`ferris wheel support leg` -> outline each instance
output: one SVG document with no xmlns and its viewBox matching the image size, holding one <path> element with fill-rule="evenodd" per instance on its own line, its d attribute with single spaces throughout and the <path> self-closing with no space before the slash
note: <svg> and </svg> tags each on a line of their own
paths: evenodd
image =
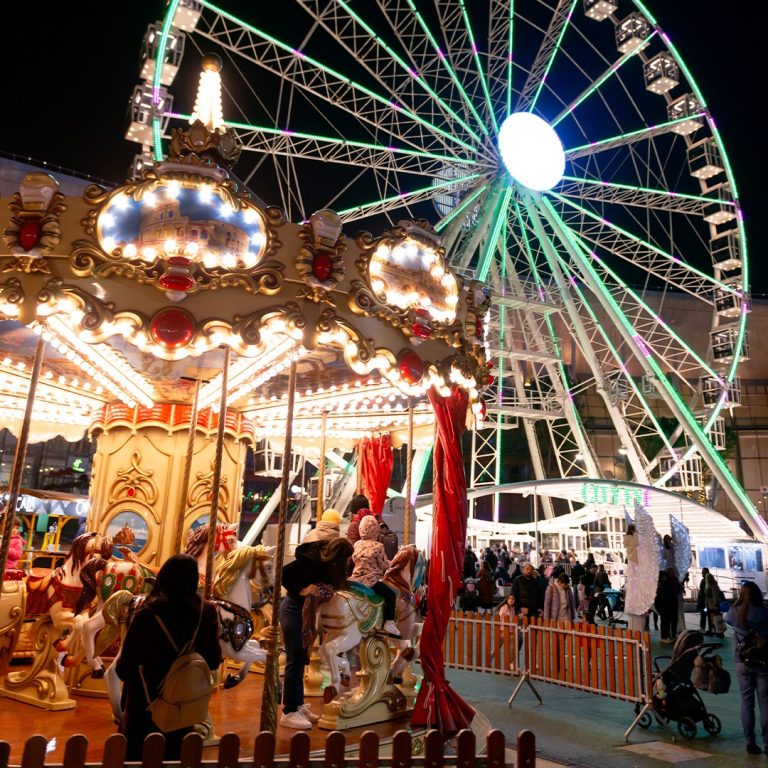
<svg viewBox="0 0 768 768">
<path fill-rule="evenodd" d="M 645 371 L 655 382 L 666 403 L 702 456 L 745 522 L 758 540 L 768 543 L 768 527 L 749 500 L 745 492 L 731 472 L 667 377 L 653 357 L 649 350 L 643 348 L 642 340 L 621 308 L 605 288 L 595 270 L 572 243 L 557 214 L 547 201 L 542 200 L 541 209 L 576 263 L 581 266 L 580 272 L 585 281 L 607 311 L 618 320 L 616 325 L 629 349 Z"/>
</svg>

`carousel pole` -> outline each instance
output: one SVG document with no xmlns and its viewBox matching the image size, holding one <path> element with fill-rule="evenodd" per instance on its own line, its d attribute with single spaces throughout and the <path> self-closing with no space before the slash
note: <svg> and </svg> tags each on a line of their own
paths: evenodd
<svg viewBox="0 0 768 768">
<path fill-rule="evenodd" d="M 32 413 L 44 352 L 45 342 L 41 334 L 38 339 L 33 362 L 24 416 L 17 442 L 8 491 L 8 496 L 2 533 L 2 544 L 0 548 L 0 582 L 4 574 L 18 499 L 26 457 Z"/>
<path fill-rule="evenodd" d="M 320 522 L 323 512 L 323 497 L 325 466 L 326 438 L 326 433 L 328 410 L 323 410 L 322 417 L 321 452 L 318 476 L 318 489 L 316 511 L 316 523 Z"/>
<path fill-rule="evenodd" d="M 220 406 L 215 452 L 213 477 L 212 482 L 212 494 L 209 524 L 209 534 L 206 561 L 205 584 L 205 599 L 210 599 L 212 593 L 214 573 L 215 541 L 215 535 L 218 519 L 219 497 L 219 488 L 220 482 L 227 400 L 228 374 L 230 355 L 230 346 L 225 347 L 222 375 Z"/>
<path fill-rule="evenodd" d="M 404 543 L 406 546 L 410 544 L 411 508 L 412 484 L 412 458 L 413 452 L 412 448 L 413 440 L 414 410 L 413 399 L 408 397 L 408 434 L 406 460 L 406 473 L 404 523 Z"/>
<path fill-rule="evenodd" d="M 278 643 L 279 637 L 278 624 L 281 595 L 282 569 L 285 552 L 285 535 L 289 486 L 290 479 L 289 475 L 292 443 L 292 427 L 294 412 L 297 360 L 292 356 L 289 372 L 284 451 L 283 458 L 278 525 L 277 549 L 275 556 L 274 584 L 271 623 L 267 630 L 267 641 L 268 647 L 264 675 L 260 726 L 260 730 L 275 733 L 277 725 L 278 688 L 279 690 Z"/>
<path fill-rule="evenodd" d="M 173 552 L 179 554 L 182 550 L 182 540 L 184 523 L 185 519 L 190 476 L 193 457 L 198 413 L 199 392 L 201 383 L 200 379 L 194 379 L 195 383 L 186 455 L 181 488 L 181 493 L 177 515 L 177 521 L 173 545 Z M 180 377 L 184 380 L 190 380 L 186 377 Z"/>
</svg>

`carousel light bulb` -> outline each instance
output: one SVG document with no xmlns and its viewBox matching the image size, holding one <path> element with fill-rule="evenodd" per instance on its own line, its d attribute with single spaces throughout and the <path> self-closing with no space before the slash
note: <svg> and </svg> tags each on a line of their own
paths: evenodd
<svg viewBox="0 0 768 768">
<path fill-rule="evenodd" d="M 104 250 L 110 253 L 116 248 L 117 243 L 114 237 L 106 237 L 102 239 L 102 243 Z"/>
<path fill-rule="evenodd" d="M 179 182 L 174 180 L 168 182 L 166 191 L 168 196 L 173 199 L 178 198 L 181 188 Z"/>
<path fill-rule="evenodd" d="M 148 192 L 143 196 L 143 201 L 146 206 L 152 208 L 156 206 L 158 201 L 155 192 Z"/>
<path fill-rule="evenodd" d="M 210 185 L 205 184 L 198 187 L 198 198 L 200 202 L 204 203 L 208 203 L 212 200 L 213 192 Z"/>
<path fill-rule="evenodd" d="M 223 132 L 224 125 L 221 95 L 221 82 L 220 73 L 222 64 L 221 59 L 213 54 L 209 54 L 203 58 L 202 65 L 203 70 L 200 75 L 195 106 L 190 119 L 190 123 L 200 120 L 210 132 Z"/>
<path fill-rule="evenodd" d="M 137 254 L 137 246 L 133 243 L 129 243 L 124 246 L 123 252 L 124 256 L 128 258 L 135 258 Z"/>
</svg>

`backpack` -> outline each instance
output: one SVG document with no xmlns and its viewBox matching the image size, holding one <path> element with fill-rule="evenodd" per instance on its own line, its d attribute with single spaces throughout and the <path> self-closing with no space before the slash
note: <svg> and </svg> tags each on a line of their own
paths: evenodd
<svg viewBox="0 0 768 768">
<path fill-rule="evenodd" d="M 190 641 L 179 649 L 160 617 L 154 614 L 163 631 L 177 654 L 176 658 L 158 687 L 157 697 L 151 701 L 143 673 L 143 667 L 138 668 L 148 703 L 147 708 L 155 725 L 164 733 L 191 726 L 207 719 L 212 680 L 209 666 L 203 657 L 193 649 L 202 618 L 203 602 L 197 627 Z"/>
<path fill-rule="evenodd" d="M 765 638 L 753 629 L 749 629 L 745 635 L 737 638 L 737 652 L 739 661 L 751 669 L 764 670 L 768 667 L 768 657 Z"/>
</svg>

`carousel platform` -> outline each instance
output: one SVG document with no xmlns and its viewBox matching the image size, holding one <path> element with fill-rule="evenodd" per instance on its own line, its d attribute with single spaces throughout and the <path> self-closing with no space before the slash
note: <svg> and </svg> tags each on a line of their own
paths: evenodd
<svg viewBox="0 0 768 768">
<path fill-rule="evenodd" d="M 26 739 L 35 734 L 43 735 L 48 741 L 47 762 L 51 764 L 62 763 L 65 740 L 73 734 L 85 734 L 88 739 L 87 762 L 96 762 L 101 758 L 105 739 L 116 731 L 108 699 L 85 696 L 74 696 L 76 708 L 62 711 L 47 711 L 6 698 L 0 698 L 0 739 L 9 742 L 11 749 L 11 763 L 18 763 Z M 254 741 L 259 731 L 263 677 L 252 673 L 246 680 L 234 689 L 218 691 L 211 696 L 210 711 L 216 734 L 237 733 L 241 741 L 241 759 L 252 758 Z M 398 730 L 409 730 L 415 738 L 421 734 L 421 730 L 411 730 L 409 718 L 401 718 L 362 727 L 346 729 L 344 733 L 348 749 L 353 752 L 363 733 L 372 729 L 378 733 L 382 744 L 382 751 Z M 298 731 L 278 726 L 276 734 L 276 753 L 288 755 L 290 738 Z M 323 751 L 329 731 L 315 725 L 309 733 L 311 751 Z M 314 712 L 321 715 L 323 707 L 322 697 L 310 697 L 305 700 Z M 216 745 L 204 748 L 203 759 L 215 759 L 218 753 Z"/>
</svg>

